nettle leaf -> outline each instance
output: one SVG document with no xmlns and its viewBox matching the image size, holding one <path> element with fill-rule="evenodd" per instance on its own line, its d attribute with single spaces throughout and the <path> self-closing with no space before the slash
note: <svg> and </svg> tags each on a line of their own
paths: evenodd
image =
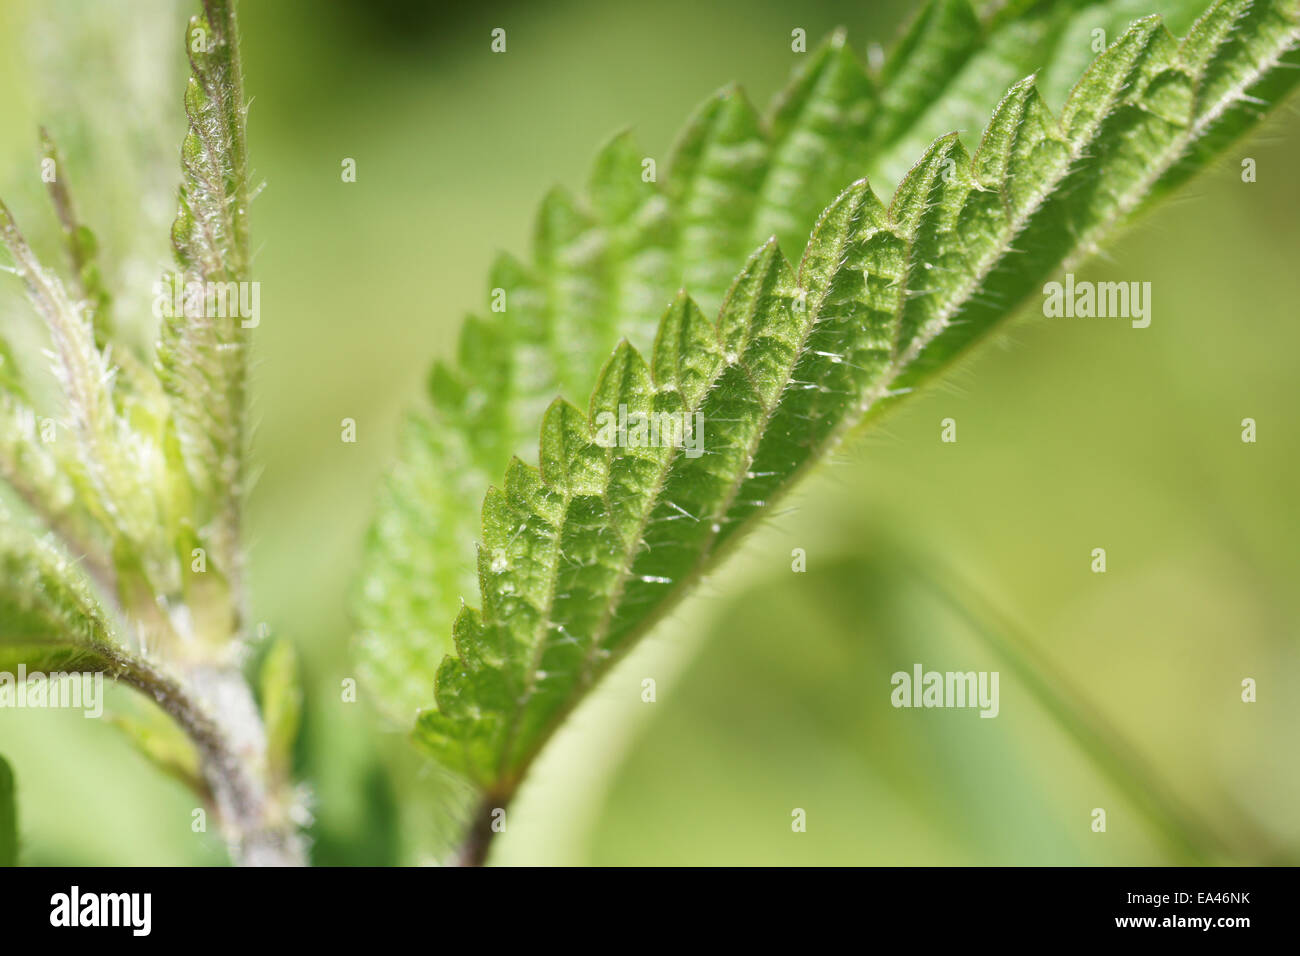
<svg viewBox="0 0 1300 956">
<path fill-rule="evenodd" d="M 58 455 L 61 449 L 57 442 L 48 443 L 40 439 L 41 430 L 57 435 L 57 425 L 50 421 L 41 421 L 25 399 L 20 381 L 8 386 L 0 385 L 0 477 L 34 513 L 41 516 L 51 528 L 58 530 L 65 539 L 82 543 L 81 550 L 87 554 L 101 552 L 100 533 L 95 524 L 95 516 L 78 497 L 77 465 Z"/>
<path fill-rule="evenodd" d="M 55 175 L 46 185 L 59 220 L 78 291 L 92 317 L 96 346 L 103 350 L 109 343 L 113 330 L 109 311 L 112 300 L 97 263 L 98 242 L 93 232 L 78 219 L 66 178 Z M 42 127 L 40 131 L 43 161 L 51 163 L 55 170 L 66 170 L 63 158 L 48 130 Z"/>
<path fill-rule="evenodd" d="M 292 776 L 292 752 L 301 724 L 303 704 L 303 695 L 296 651 L 293 644 L 282 637 L 272 644 L 261 664 L 259 675 L 260 705 L 267 736 L 267 762 L 271 775 L 280 782 L 288 782 Z"/>
<path fill-rule="evenodd" d="M 9 515 L 0 513 L 5 522 L 0 529 L 0 671 L 13 671 L 20 663 L 35 672 L 74 668 L 115 673 L 123 668 L 126 656 L 115 625 L 73 562 L 50 536 L 36 538 L 22 530 L 11 530 Z"/>
<path fill-rule="evenodd" d="M 179 193 L 179 207 L 172 229 L 172 243 L 180 272 L 169 277 L 163 292 L 173 305 L 165 312 L 157 352 L 158 373 L 172 405 L 183 465 L 195 486 L 198 530 L 209 542 L 212 561 L 226 579 L 236 579 L 241 571 L 239 517 L 244 489 L 247 383 L 250 318 L 241 313 L 241 294 L 249 300 L 250 265 L 248 211 L 251 198 L 246 141 L 246 121 L 233 0 L 204 0 L 204 13 L 190 19 L 185 40 L 192 70 L 184 97 L 189 126 L 181 151 L 184 178 Z M 191 303 L 175 309 L 175 302 Z"/>
<path fill-rule="evenodd" d="M 93 324 L 82 303 L 69 293 L 55 272 L 41 264 L 24 238 L 7 207 L 0 201 L 0 245 L 7 249 L 14 262 L 13 272 L 22 280 L 30 299 L 49 329 L 54 370 L 64 395 L 69 428 L 83 460 L 88 496 L 95 498 L 104 514 L 112 514 L 129 536 L 145 540 L 153 534 L 153 515 L 148 513 L 149 494 L 133 464 L 133 434 L 117 412 L 114 398 L 112 366 L 106 353 L 96 345 Z"/>
<path fill-rule="evenodd" d="M 1084 254 L 1119 224 L 1216 129 L 1237 129 L 1260 113 L 1259 89 L 1279 92 L 1299 79 L 1300 14 L 1295 3 L 1225 0 L 1212 6 L 1180 44 L 1154 16 L 1137 21 L 1089 67 L 1057 115 L 1045 104 L 1033 76 L 1017 83 L 1003 96 L 973 157 L 954 133 L 936 139 L 884 206 L 864 180 L 851 185 L 823 213 L 797 267 L 788 263 L 773 238 L 750 257 L 712 322 L 682 293 L 663 316 L 649 361 L 625 341 L 605 363 L 586 413 L 559 399 L 544 414 L 538 468 L 515 459 L 484 502 L 478 564 L 482 608 L 462 610 L 454 629 L 456 653 L 438 667 L 437 708 L 420 715 L 415 735 L 440 761 L 470 777 L 497 806 L 508 800 L 544 742 L 590 686 L 809 469 L 853 429 L 962 353 L 1073 256 Z M 639 442 L 609 424 L 648 420 L 685 423 L 677 442 Z"/>
<path fill-rule="evenodd" d="M 361 668 L 392 717 L 405 723 L 427 701 L 461 599 L 476 586 L 470 544 L 478 537 L 477 503 L 512 457 L 532 458 L 536 423 L 555 394 L 576 398 L 589 393 L 611 342 L 623 337 L 642 350 L 652 343 L 664 308 L 684 286 L 708 314 L 715 314 L 735 274 L 755 247 L 774 234 L 784 249 L 802 246 L 819 214 L 847 182 L 866 175 L 878 186 L 897 183 L 935 137 L 956 129 L 977 134 L 1009 85 L 1033 71 L 1046 101 L 1059 105 L 1100 44 L 1119 35 L 1134 17 L 1157 7 L 1180 32 L 1203 10 L 1201 0 L 1129 0 L 1007 3 L 982 20 L 967 0 L 934 0 L 923 8 L 876 75 L 866 71 L 839 32 L 804 57 L 787 88 L 761 118 L 739 88 L 726 88 L 702 104 L 683 131 L 662 182 L 646 181 L 645 153 L 626 132 L 609 141 L 594 163 L 584 201 L 558 189 L 546 197 L 538 217 L 531 265 L 503 254 L 489 275 L 488 315 L 466 320 L 456 358 L 437 365 L 429 379 L 432 413 L 415 417 L 404 427 L 398 461 L 381 496 L 358 606 Z"/>
</svg>

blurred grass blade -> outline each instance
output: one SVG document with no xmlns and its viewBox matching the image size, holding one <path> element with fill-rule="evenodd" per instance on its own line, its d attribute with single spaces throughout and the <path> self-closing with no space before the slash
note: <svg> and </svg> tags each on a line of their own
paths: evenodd
<svg viewBox="0 0 1300 956">
<path fill-rule="evenodd" d="M 931 591 L 969 625 L 971 632 L 1009 666 L 1056 723 L 1134 805 L 1176 858 L 1186 865 L 1215 864 L 1238 857 L 1207 820 L 1200 818 L 1155 771 L 1150 761 L 1143 758 L 1118 731 L 1059 670 L 1034 649 L 1018 628 L 936 556 L 928 555 L 925 563 L 911 562 L 910 575 L 925 582 Z"/>
</svg>

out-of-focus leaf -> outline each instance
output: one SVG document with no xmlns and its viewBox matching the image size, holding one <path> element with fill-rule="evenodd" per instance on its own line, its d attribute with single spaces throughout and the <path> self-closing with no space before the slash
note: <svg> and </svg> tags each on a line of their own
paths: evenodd
<svg viewBox="0 0 1300 956">
<path fill-rule="evenodd" d="M 1 514 L 6 524 L 0 526 L 0 670 L 12 670 L 22 663 L 30 670 L 46 671 L 78 666 L 84 669 L 117 673 L 127 657 L 112 621 L 75 564 L 48 538 L 33 538 L 23 529 L 11 529 L 8 516 Z"/>
<path fill-rule="evenodd" d="M 135 708 L 133 713 L 115 713 L 107 715 L 107 719 L 124 734 L 142 755 L 161 771 L 179 781 L 202 798 L 210 798 L 209 789 L 202 776 L 198 754 L 192 742 L 177 725 L 160 710 L 146 703 Z"/>
<path fill-rule="evenodd" d="M 301 723 L 303 698 L 296 652 L 292 643 L 282 637 L 273 643 L 262 663 L 260 675 L 261 708 L 267 736 L 267 759 L 270 772 L 275 778 L 283 781 L 291 778 L 293 749 Z"/>
</svg>

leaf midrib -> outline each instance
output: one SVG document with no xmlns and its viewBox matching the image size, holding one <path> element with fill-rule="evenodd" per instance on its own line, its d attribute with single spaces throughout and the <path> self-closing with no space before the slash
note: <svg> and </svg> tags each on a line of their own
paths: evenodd
<svg viewBox="0 0 1300 956">
<path fill-rule="evenodd" d="M 941 335 L 996 266 L 1014 251 L 1011 246 L 1085 154 L 1110 109 L 1085 126 L 1086 134 L 1056 140 L 1067 147 L 1068 158 L 1059 164 L 1059 170 L 1001 233 L 999 243 L 984 258 L 969 280 L 950 296 L 942 310 L 924 326 L 901 356 L 893 359 L 876 384 L 867 390 L 865 397 L 790 474 L 769 496 L 769 504 L 783 497 L 889 393 L 899 377 L 934 339 Z M 1110 230 L 1137 206 L 1134 197 L 1144 195 L 1208 126 L 1239 99 L 1240 94 L 1280 61 L 1281 57 L 1300 36 L 1300 30 L 1293 30 L 1286 40 L 1276 45 L 1270 57 L 1227 91 L 1201 119 L 1191 122 L 1160 155 L 1161 159 L 1114 204 L 1114 212 L 1097 223 L 1078 244 L 1083 256 L 1096 238 Z M 714 550 L 721 524 L 714 520 L 701 547 L 699 559 L 622 644 L 629 649 L 639 636 L 651 629 L 691 586 L 727 549 Z M 784 390 L 770 403 L 765 403 L 760 428 L 756 431 L 738 474 L 714 518 L 724 517 L 745 483 L 745 477 L 776 410 L 780 407 Z M 588 650 L 587 661 L 589 667 L 608 632 L 608 624 L 623 594 L 641 538 L 636 538 L 636 547 L 626 550 L 617 588 L 602 612 L 602 624 Z M 576 686 L 551 726 L 558 724 L 581 697 L 584 689 L 618 658 L 612 653 L 604 663 Z M 786 374 L 786 381 L 804 355 L 809 338 L 821 317 L 820 302 L 817 315 L 805 324 Z M 654 494 L 637 525 L 642 532 L 658 501 L 659 493 L 678 453 L 673 449 L 659 475 Z M 903 282 L 914 261 L 915 229 L 907 240 Z M 728 540 L 727 547 L 734 546 L 755 523 L 746 520 Z M 899 298 L 893 321 L 897 332 L 907 300 L 905 291 Z M 806 258 L 800 265 L 798 288 L 804 288 Z M 723 363 L 709 384 L 711 388 L 728 366 Z M 983 189 L 972 167 L 973 190 Z M 1057 134 L 1061 136 L 1060 115 L 1053 116 Z M 549 731 L 541 735 L 535 754 L 549 737 Z M 697 411 L 708 392 L 707 388 L 691 410 Z M 736 362 L 749 374 L 742 358 Z M 1180 51 L 1178 66 L 1185 68 Z M 958 139 L 955 133 L 949 135 L 952 142 Z"/>
</svg>

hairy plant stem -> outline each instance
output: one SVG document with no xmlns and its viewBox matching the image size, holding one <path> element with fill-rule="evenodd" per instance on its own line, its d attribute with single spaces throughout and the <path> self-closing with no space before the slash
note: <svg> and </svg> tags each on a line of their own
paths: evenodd
<svg viewBox="0 0 1300 956">
<path fill-rule="evenodd" d="M 497 811 L 504 811 L 506 805 L 509 801 L 509 797 L 486 795 L 476 805 L 465 838 L 457 852 L 456 865 L 464 867 L 477 867 L 484 866 L 497 831 L 494 827 Z"/>
<path fill-rule="evenodd" d="M 188 670 L 183 683 L 165 674 L 147 662 L 124 654 L 111 659 L 112 669 L 121 680 L 153 699 L 188 735 L 198 751 L 202 775 L 207 785 L 234 864 L 245 866 L 300 866 L 306 863 L 305 844 L 290 815 L 289 796 L 272 791 L 267 781 L 265 732 L 246 681 L 236 668 L 199 666 Z"/>
<path fill-rule="evenodd" d="M 202 664 L 187 668 L 183 675 L 186 685 L 205 707 L 221 737 L 222 747 L 203 756 L 204 774 L 212 790 L 219 814 L 232 839 L 232 856 L 242 865 L 300 865 L 305 862 L 303 841 L 291 821 L 291 795 L 275 792 L 268 775 L 266 730 L 248 685 L 237 667 Z M 194 71 L 220 110 L 219 122 L 228 138 L 224 146 L 228 155 L 209 157 L 214 169 L 228 164 L 228 180 L 215 188 L 225 193 L 219 219 L 224 222 L 221 239 L 199 270 L 208 281 L 248 281 L 250 260 L 247 214 L 249 199 L 245 102 L 235 0 L 203 0 L 204 17 L 211 31 L 216 63 L 209 61 Z M 233 365 L 226 387 L 231 398 L 231 439 L 219 466 L 218 551 L 224 557 L 234 629 L 231 640 L 237 640 L 247 616 L 243 582 L 242 515 L 244 473 L 246 358 Z M 248 346 L 242 339 L 232 346 L 242 354 Z M 212 131 L 200 131 L 206 143 Z"/>
</svg>

